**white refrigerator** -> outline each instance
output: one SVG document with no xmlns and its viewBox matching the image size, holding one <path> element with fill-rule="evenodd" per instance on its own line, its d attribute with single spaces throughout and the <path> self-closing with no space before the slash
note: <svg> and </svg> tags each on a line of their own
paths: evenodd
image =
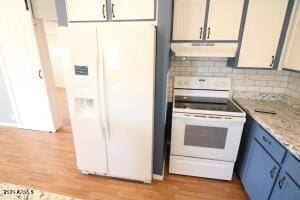
<svg viewBox="0 0 300 200">
<path fill-rule="evenodd" d="M 68 61 L 66 64 L 67 92 L 78 167 L 83 173 L 95 174 L 141 181 L 151 183 L 152 175 L 153 132 L 155 53 L 156 49 L 156 31 L 155 26 L 146 23 L 73 23 L 61 33 L 62 42 L 66 48 L 64 51 Z"/>
</svg>

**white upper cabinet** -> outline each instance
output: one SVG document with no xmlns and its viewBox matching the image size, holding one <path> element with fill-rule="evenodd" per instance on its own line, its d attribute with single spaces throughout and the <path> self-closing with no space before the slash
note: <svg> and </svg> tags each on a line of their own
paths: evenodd
<svg viewBox="0 0 300 200">
<path fill-rule="evenodd" d="M 276 53 L 284 21 L 287 8 L 288 0 L 250 0 L 249 2 L 243 37 L 239 58 L 238 67 L 272 68 L 273 67 Z"/>
<path fill-rule="evenodd" d="M 284 55 L 282 65 L 283 68 L 286 68 L 300 71 L 300 58 L 299 54 L 300 50 L 300 2 L 295 2 L 295 8 L 292 20 L 290 24 L 288 36 L 286 43 Z"/>
<path fill-rule="evenodd" d="M 205 13 L 206 5 L 206 0 L 175 0 L 174 10 L 173 35 L 173 40 L 201 40 L 203 39 L 204 29 Z"/>
<path fill-rule="evenodd" d="M 107 20 L 106 5 L 106 0 L 67 0 L 66 2 L 67 4 L 68 21 L 105 21 Z"/>
<path fill-rule="evenodd" d="M 68 21 L 107 21 L 108 17 L 111 16 L 111 20 L 121 21 L 126 20 L 124 21 L 131 20 L 155 20 L 155 0 L 111 0 L 111 4 L 109 5 L 106 4 L 106 0 L 67 0 L 67 5 Z"/>
<path fill-rule="evenodd" d="M 154 20 L 155 18 L 155 0 L 111 0 L 111 4 L 112 20 Z"/>
<path fill-rule="evenodd" d="M 243 0 L 211 0 L 210 3 L 209 8 L 207 28 L 206 35 L 206 40 L 238 40 L 238 38 L 240 27 L 243 8 L 244 2 Z"/>
<path fill-rule="evenodd" d="M 33 13 L 35 19 L 40 19 L 57 21 L 57 16 L 55 2 L 54 0 L 31 0 L 30 2 L 32 7 Z"/>
<path fill-rule="evenodd" d="M 174 11 L 173 34 L 173 40 L 197 40 L 201 41 L 210 40 L 238 40 L 239 33 L 244 2 L 243 0 L 209 0 L 211 1 L 203 0 L 175 0 Z M 209 5 L 206 4 L 210 1 Z M 207 21 L 207 27 L 205 25 Z M 206 27 L 206 30 L 203 29 Z"/>
</svg>

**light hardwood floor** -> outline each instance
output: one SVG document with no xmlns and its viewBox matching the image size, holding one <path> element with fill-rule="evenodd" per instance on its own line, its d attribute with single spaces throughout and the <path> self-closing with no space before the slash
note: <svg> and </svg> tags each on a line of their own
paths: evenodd
<svg viewBox="0 0 300 200">
<path fill-rule="evenodd" d="M 138 200 L 203 200 L 237 200 L 248 199 L 238 178 L 234 176 L 231 182 L 184 176 L 165 174 L 165 181 L 154 181 L 150 185 L 141 183 L 122 180 L 97 176 L 83 175 L 76 169 L 74 149 L 66 99 L 64 90 L 59 89 L 58 92 L 60 110 L 64 119 L 65 125 L 55 134 L 5 127 L 0 127 L 0 181 L 27 186 L 46 191 L 70 196 L 85 199 L 103 199 L 107 200 L 118 199 L 127 200 L 131 199 Z"/>
</svg>

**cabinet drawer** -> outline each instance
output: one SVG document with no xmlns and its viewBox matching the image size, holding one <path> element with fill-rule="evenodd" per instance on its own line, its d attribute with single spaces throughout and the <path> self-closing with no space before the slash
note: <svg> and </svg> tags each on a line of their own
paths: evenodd
<svg viewBox="0 0 300 200">
<path fill-rule="evenodd" d="M 291 155 L 291 153 L 288 153 L 285 160 L 283 165 L 286 171 L 299 186 L 300 184 L 300 161 Z"/>
<path fill-rule="evenodd" d="M 255 137 L 257 140 L 267 151 L 278 163 L 281 163 L 284 157 L 286 150 L 286 149 L 279 144 L 274 138 L 261 127 L 257 124 L 256 123 L 255 132 Z"/>
</svg>

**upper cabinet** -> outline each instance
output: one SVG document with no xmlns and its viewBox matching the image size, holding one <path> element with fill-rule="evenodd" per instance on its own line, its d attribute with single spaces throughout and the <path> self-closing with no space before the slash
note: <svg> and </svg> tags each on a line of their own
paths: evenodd
<svg viewBox="0 0 300 200">
<path fill-rule="evenodd" d="M 211 0 L 210 2 L 207 22 L 206 39 L 209 40 L 238 40 L 239 33 L 241 20 L 244 1 L 240 0 Z"/>
<path fill-rule="evenodd" d="M 137 0 L 114 0 L 108 1 L 108 5 L 106 1 L 107 0 L 67 0 L 67 6 L 68 20 L 71 21 L 121 21 L 144 20 L 155 20 L 155 0 L 142 0 L 144 1 Z"/>
<path fill-rule="evenodd" d="M 155 19 L 155 0 L 111 0 L 111 2 L 112 20 L 151 20 Z"/>
<path fill-rule="evenodd" d="M 175 0 L 174 9 L 173 35 L 173 40 L 203 40 L 205 15 L 206 5 L 206 0 Z"/>
<path fill-rule="evenodd" d="M 178 40 L 185 41 L 230 41 L 237 41 L 239 33 L 243 9 L 244 1 L 240 0 L 226 0 L 228 1 L 220 0 L 175 0 L 174 11 L 173 34 L 173 40 L 178 41 Z"/>
<path fill-rule="evenodd" d="M 68 20 L 71 21 L 106 21 L 107 19 L 107 15 L 106 0 L 67 0 L 67 6 Z"/>
<path fill-rule="evenodd" d="M 300 58 L 299 54 L 300 48 L 300 4 L 297 0 L 297 4 L 295 1 L 294 13 L 293 14 L 292 20 L 290 24 L 288 35 L 288 37 L 286 41 L 286 44 L 283 58 L 282 63 L 282 67 L 285 68 L 300 71 Z"/>
<path fill-rule="evenodd" d="M 238 67 L 272 68 L 275 67 L 276 62 L 279 58 L 281 54 L 277 55 L 277 51 L 281 49 L 280 48 L 279 43 L 283 28 L 284 22 L 286 18 L 287 9 L 289 0 L 249 0 L 245 25 L 242 42 L 241 43 L 240 54 L 239 56 Z"/>
<path fill-rule="evenodd" d="M 56 2 L 53 0 L 32 0 L 30 1 L 33 15 L 34 18 L 37 19 L 48 20 L 55 21 L 57 20 L 56 5 L 55 6 Z"/>
</svg>

